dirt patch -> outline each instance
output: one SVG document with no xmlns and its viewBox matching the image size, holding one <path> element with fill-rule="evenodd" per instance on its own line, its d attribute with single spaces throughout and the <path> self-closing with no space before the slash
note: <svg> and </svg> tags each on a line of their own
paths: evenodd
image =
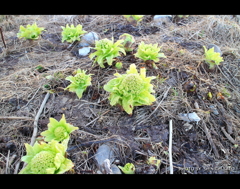
<svg viewBox="0 0 240 189">
<path fill-rule="evenodd" d="M 23 167 L 22 157 L 26 152 L 24 143 L 30 143 L 33 130 L 34 120 L 47 92 L 51 92 L 38 121 L 38 129 L 37 136 L 46 129 L 50 116 L 59 121 L 64 113 L 68 122 L 80 129 L 71 133 L 71 139 L 69 143 L 68 156 L 74 163 L 73 171 L 77 174 L 95 174 L 99 170 L 94 158 L 99 145 L 108 142 L 117 148 L 114 164 L 123 166 L 130 161 L 135 165 L 137 174 L 155 173 L 160 174 L 169 174 L 169 120 L 173 121 L 172 153 L 174 174 L 240 174 L 239 160 L 240 112 L 239 54 L 238 43 L 233 41 L 240 34 L 239 25 L 228 16 L 202 15 L 192 15 L 179 24 L 171 22 L 163 26 L 154 26 L 150 15 L 137 26 L 132 26 L 122 17 L 118 15 L 87 15 L 83 16 L 73 15 L 53 15 L 31 16 L 10 16 L 3 29 L 7 47 L 6 50 L 0 40 L 0 64 L 2 68 L 0 72 L 1 83 L 0 96 L 0 173 L 18 173 Z M 123 69 L 116 69 L 114 64 L 103 69 L 87 57 L 77 57 L 74 47 L 68 48 L 70 44 L 61 42 L 61 27 L 67 23 L 82 24 L 84 30 L 97 32 L 101 38 L 118 39 L 121 34 L 128 33 L 135 37 L 136 43 L 133 53 L 119 56 L 117 61 L 123 61 Z M 117 106 L 110 106 L 108 98 L 109 94 L 102 88 L 110 79 L 114 78 L 114 73 L 124 74 L 132 63 L 136 64 L 139 70 L 142 66 L 147 68 L 147 76 L 158 76 L 152 81 L 155 91 L 156 102 L 149 106 L 136 106 L 131 117 Z M 64 79 L 79 68 L 86 70 L 88 74 L 93 74 L 92 83 L 83 94 L 81 100 L 75 94 L 64 90 L 70 82 Z M 153 68 L 134 56 L 140 41 L 153 44 L 159 43 L 161 50 L 167 57 L 156 62 L 157 70 Z M 203 52 L 202 46 L 216 42 L 222 48 L 224 61 L 217 69 L 209 73 L 203 60 L 202 62 Z M 39 40 L 33 42 L 15 38 L 20 24 L 31 24 L 36 19 L 41 27 L 46 27 L 47 31 L 43 32 Z M 182 113 L 186 114 L 196 112 L 201 120 L 197 122 L 187 122 L 180 119 L 178 115 Z M 147 160 L 151 155 L 162 161 L 158 170 L 147 164 Z M 54 80 L 45 79 L 50 75 L 55 76 Z M 36 69 L 37 65 L 43 67 L 42 71 Z M 224 30 L 225 26 L 230 30 Z M 191 91 L 195 86 L 196 90 Z M 226 36 L 228 40 L 222 38 Z"/>
</svg>

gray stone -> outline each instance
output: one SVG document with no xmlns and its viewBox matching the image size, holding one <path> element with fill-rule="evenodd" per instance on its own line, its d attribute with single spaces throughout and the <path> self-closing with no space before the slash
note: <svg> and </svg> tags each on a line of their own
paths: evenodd
<svg viewBox="0 0 240 189">
<path fill-rule="evenodd" d="M 178 114 L 178 118 L 181 120 L 189 122 L 194 121 L 198 122 L 197 123 L 201 120 L 199 116 L 194 112 L 193 113 L 183 114 L 182 113 Z"/>
<path fill-rule="evenodd" d="M 212 113 L 216 115 L 219 115 L 219 113 L 215 106 L 211 105 L 209 107 Z"/>
<path fill-rule="evenodd" d="M 79 56 L 84 56 L 88 55 L 91 49 L 90 47 L 83 47 L 78 50 L 79 54 Z"/>
<path fill-rule="evenodd" d="M 110 146 L 105 144 L 104 144 L 100 146 L 97 151 L 95 157 L 96 160 L 100 166 L 103 164 L 105 159 L 109 159 L 110 161 L 110 163 L 112 163 L 114 159 L 114 153 Z"/>
<path fill-rule="evenodd" d="M 207 48 L 208 49 L 212 49 L 210 48 L 214 47 L 214 52 L 219 53 L 220 53 L 220 57 L 222 55 L 222 51 L 219 49 L 221 48 L 214 44 L 209 44 Z"/>
<path fill-rule="evenodd" d="M 99 169 L 101 173 L 110 174 L 122 174 L 118 167 L 114 164 L 112 164 L 115 158 L 114 152 L 112 147 L 109 146 L 111 145 L 103 144 L 98 149 L 95 156 L 95 160 L 97 161 Z"/>
<path fill-rule="evenodd" d="M 86 47 L 93 46 L 95 45 L 95 41 L 99 40 L 99 37 L 97 33 L 94 32 L 90 32 L 85 34 L 81 37 L 80 42 L 78 45 L 78 47 Z"/>
<path fill-rule="evenodd" d="M 162 25 L 163 23 L 167 24 L 166 23 L 171 21 L 172 17 L 171 15 L 155 15 L 153 18 L 153 22 L 158 26 Z"/>
<path fill-rule="evenodd" d="M 122 173 L 118 167 L 114 164 L 112 164 L 111 167 L 112 173 L 115 174 L 122 174 Z"/>
</svg>

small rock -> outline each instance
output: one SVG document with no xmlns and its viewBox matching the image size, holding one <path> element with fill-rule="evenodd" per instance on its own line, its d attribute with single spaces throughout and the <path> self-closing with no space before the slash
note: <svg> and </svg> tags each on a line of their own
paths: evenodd
<svg viewBox="0 0 240 189">
<path fill-rule="evenodd" d="M 210 48 L 214 47 L 214 52 L 219 53 L 220 53 L 220 57 L 222 55 L 222 51 L 221 51 L 219 46 L 218 48 L 218 46 L 213 44 L 209 44 L 207 48 L 208 49 L 212 49 Z"/>
<path fill-rule="evenodd" d="M 99 37 L 97 33 L 93 32 L 90 32 L 82 36 L 79 45 L 78 43 L 78 47 L 86 47 L 93 46 L 95 45 L 95 41 L 99 40 Z"/>
<path fill-rule="evenodd" d="M 122 174 L 119 168 L 114 164 L 112 164 L 115 158 L 113 149 L 108 145 L 106 144 L 102 144 L 98 149 L 96 153 L 95 158 L 98 164 L 99 169 L 98 173 L 111 174 Z"/>
<path fill-rule="evenodd" d="M 199 123 L 197 122 L 201 120 L 195 112 L 192 113 L 184 114 L 179 113 L 181 114 L 178 114 L 178 118 L 181 120 L 189 122 L 193 121 L 197 121 L 195 122 Z"/>
<path fill-rule="evenodd" d="M 96 153 L 95 158 L 98 164 L 98 166 L 100 169 L 101 171 L 102 169 L 102 165 L 103 165 L 105 160 L 108 159 L 109 159 L 109 160 L 111 164 L 114 160 L 114 153 L 110 146 L 105 144 L 104 144 L 102 145 L 98 148 L 98 149 Z"/>
<path fill-rule="evenodd" d="M 219 115 L 219 113 L 215 106 L 211 105 L 209 107 L 212 113 L 216 115 Z"/>
<path fill-rule="evenodd" d="M 155 15 L 153 18 L 153 22 L 157 25 L 159 26 L 163 24 L 163 23 L 167 24 L 166 23 L 171 21 L 172 17 L 171 15 Z"/>
<path fill-rule="evenodd" d="M 84 47 L 82 48 L 81 48 L 78 50 L 79 56 L 84 56 L 88 55 L 91 49 L 89 48 L 91 47 Z"/>
<path fill-rule="evenodd" d="M 115 174 L 122 174 L 122 173 L 118 167 L 114 164 L 112 164 L 111 167 L 112 173 Z"/>
<path fill-rule="evenodd" d="M 185 129 L 185 131 L 189 131 L 193 126 L 193 125 L 188 123 L 187 121 L 183 126 Z"/>
</svg>

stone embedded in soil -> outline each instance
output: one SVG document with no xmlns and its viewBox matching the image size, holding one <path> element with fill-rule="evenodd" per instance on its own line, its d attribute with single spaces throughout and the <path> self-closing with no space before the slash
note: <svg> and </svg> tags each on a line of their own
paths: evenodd
<svg viewBox="0 0 240 189">
<path fill-rule="evenodd" d="M 171 15 L 155 15 L 153 18 L 153 22 L 158 26 L 162 25 L 164 23 L 170 22 L 172 17 Z"/>
<path fill-rule="evenodd" d="M 219 115 L 219 113 L 215 106 L 214 105 L 210 105 L 209 107 L 212 113 L 216 115 Z"/>
<path fill-rule="evenodd" d="M 214 44 L 209 44 L 207 48 L 208 49 L 212 49 L 210 48 L 214 47 L 214 52 L 219 53 L 220 53 L 220 57 L 222 54 L 222 50 L 221 52 L 220 47 Z"/>
<path fill-rule="evenodd" d="M 99 37 L 97 33 L 95 32 L 90 32 L 82 36 L 79 45 L 78 43 L 78 47 L 86 47 L 93 46 L 95 45 L 95 41 L 99 40 Z"/>
<path fill-rule="evenodd" d="M 199 116 L 194 112 L 193 113 L 183 114 L 182 113 L 178 114 L 178 118 L 181 120 L 189 122 L 194 121 L 198 122 L 199 121 L 201 120 Z"/>
<path fill-rule="evenodd" d="M 114 159 L 114 152 L 110 146 L 106 144 L 102 144 L 98 149 L 96 153 L 95 158 L 98 164 L 98 166 L 102 171 L 100 172 L 103 172 L 103 167 L 105 160 L 109 159 L 111 165 Z M 119 172 L 121 171 L 117 170 L 118 168 L 119 167 L 114 167 L 112 164 L 111 167 L 113 173 L 116 174 L 120 174 Z"/>
<path fill-rule="evenodd" d="M 89 53 L 91 49 L 89 48 L 91 47 L 84 47 L 82 48 L 81 48 L 78 50 L 79 56 L 87 56 Z"/>
</svg>

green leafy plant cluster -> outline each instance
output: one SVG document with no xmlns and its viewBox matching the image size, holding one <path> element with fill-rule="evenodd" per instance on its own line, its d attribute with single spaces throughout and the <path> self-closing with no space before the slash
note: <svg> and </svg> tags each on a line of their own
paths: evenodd
<svg viewBox="0 0 240 189">
<path fill-rule="evenodd" d="M 18 34 L 17 32 L 17 36 L 18 38 L 33 39 L 38 39 L 40 34 L 41 34 L 42 31 L 44 31 L 46 30 L 42 27 L 38 27 L 36 23 L 35 23 L 31 25 L 29 23 L 26 27 L 26 29 L 24 26 L 20 25 L 20 28 Z"/>
<path fill-rule="evenodd" d="M 131 64 L 129 70 L 127 70 L 126 74 L 122 74 L 122 75 L 118 73 L 113 74 L 118 78 L 115 78 L 111 80 L 105 85 L 104 86 L 104 90 L 110 92 L 109 100 L 111 105 L 120 105 L 128 114 L 132 114 L 132 113 L 134 106 L 150 105 L 156 100 L 155 98 L 151 93 L 156 92 L 153 90 L 153 86 L 154 85 L 150 84 L 151 80 L 157 78 L 154 76 L 150 77 L 146 77 L 146 69 L 141 67 L 140 71 L 140 75 L 138 72 L 135 64 Z"/>
<path fill-rule="evenodd" d="M 159 58 L 165 58 L 167 57 L 163 54 L 165 53 L 159 53 L 161 48 L 160 47 L 159 48 L 157 43 L 155 44 L 146 44 L 143 42 L 141 42 L 138 47 L 137 54 L 136 52 L 135 56 L 145 61 L 150 60 L 152 60 L 156 62 L 159 61 Z"/>
<path fill-rule="evenodd" d="M 135 41 L 134 37 L 131 35 L 127 33 L 125 33 L 119 36 L 120 41 L 122 38 L 123 42 L 123 47 L 126 52 L 134 51 L 133 50 L 133 48 L 132 47 Z"/>
<path fill-rule="evenodd" d="M 220 55 L 220 53 L 214 51 L 214 47 L 213 47 L 208 50 L 207 49 L 205 46 L 203 46 L 205 55 L 205 60 L 209 65 L 209 69 L 212 69 L 216 66 L 214 65 L 219 65 L 223 60 L 223 59 Z"/>
<path fill-rule="evenodd" d="M 80 41 L 80 39 L 81 35 L 82 35 L 88 31 L 86 31 L 82 30 L 82 25 L 79 24 L 75 27 L 72 23 L 70 27 L 67 23 L 66 27 L 61 26 L 62 30 L 62 34 L 61 32 L 62 38 L 62 42 L 66 41 L 65 40 L 70 43 L 74 42 L 75 41 Z"/>
<path fill-rule="evenodd" d="M 75 75 L 76 76 L 70 76 L 66 77 L 66 80 L 70 81 L 72 83 L 66 87 L 65 90 L 70 90 L 68 91 L 75 92 L 77 94 L 78 98 L 81 98 L 84 91 L 86 91 L 87 87 L 91 85 L 91 75 L 93 74 L 86 74 L 86 71 L 79 69 L 78 69 Z"/>
<path fill-rule="evenodd" d="M 114 43 L 113 37 L 112 40 L 110 40 L 106 38 L 101 40 L 96 41 L 95 46 L 95 48 L 92 48 L 96 50 L 95 52 L 90 54 L 89 57 L 91 60 L 96 56 L 94 63 L 96 62 L 101 66 L 99 67 L 105 68 L 104 63 L 107 63 L 108 65 L 112 65 L 112 63 L 115 57 L 120 56 L 120 52 L 122 52 L 125 56 L 126 54 L 122 44 L 123 40 L 119 40 Z"/>
<path fill-rule="evenodd" d="M 42 132 L 41 134 L 44 138 L 44 141 L 38 141 L 32 146 L 26 143 L 25 142 L 26 151 L 26 155 L 20 159 L 28 165 L 20 171 L 19 174 L 61 174 L 66 172 L 70 170 L 74 165 L 71 160 L 66 158 L 66 152 L 68 144 L 70 137 L 70 133 L 79 128 L 67 123 L 64 114 L 59 122 L 53 118 L 50 118 L 50 122 L 48 125 L 48 130 Z"/>
</svg>

